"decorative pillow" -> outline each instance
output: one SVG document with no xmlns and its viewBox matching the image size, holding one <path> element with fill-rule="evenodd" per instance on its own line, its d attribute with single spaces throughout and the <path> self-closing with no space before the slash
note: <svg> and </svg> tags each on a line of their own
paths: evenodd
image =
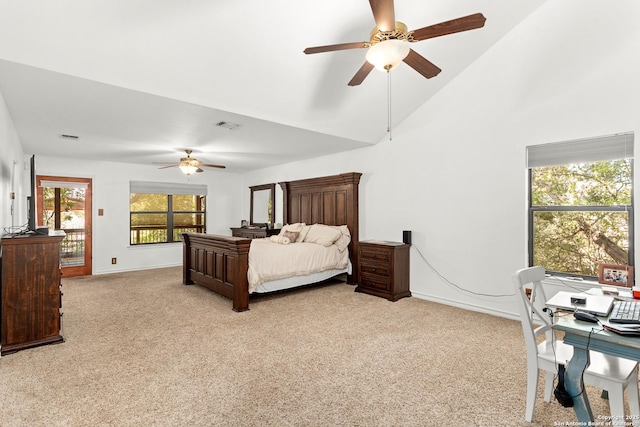
<svg viewBox="0 0 640 427">
<path fill-rule="evenodd" d="M 304 226 L 303 226 L 300 232 L 296 241 L 297 242 L 304 242 L 307 235 L 312 226 L 310 225 L 306 225 Z"/>
<path fill-rule="evenodd" d="M 342 232 L 337 228 L 321 224 L 313 224 L 309 230 L 304 240 L 306 242 L 319 244 L 327 247 L 331 245 L 342 236 Z"/>
<path fill-rule="evenodd" d="M 277 235 L 273 235 L 271 236 L 270 237 L 270 241 L 274 243 L 281 244 L 290 244 L 291 240 L 287 237 Z"/>
<path fill-rule="evenodd" d="M 297 232 L 299 233 L 306 224 L 304 223 L 295 223 L 293 224 L 288 224 L 282 227 L 282 228 L 279 234 L 281 236 L 283 236 L 286 231 L 290 231 Z"/>
<path fill-rule="evenodd" d="M 300 233 L 299 232 L 289 231 L 284 231 L 282 235 L 277 237 L 282 237 L 287 238 L 291 241 L 289 242 L 296 242 Z"/>
</svg>

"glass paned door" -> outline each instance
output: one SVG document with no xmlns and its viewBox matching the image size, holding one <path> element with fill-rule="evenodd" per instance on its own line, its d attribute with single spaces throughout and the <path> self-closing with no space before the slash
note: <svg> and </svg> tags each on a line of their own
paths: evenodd
<svg viewBox="0 0 640 427">
<path fill-rule="evenodd" d="M 92 270 L 91 257 L 91 180 L 82 178 L 52 177 L 38 176 L 38 195 L 37 199 L 38 215 L 38 227 L 46 227 L 52 230 L 59 229 L 65 231 L 66 236 L 61 243 L 61 266 L 64 277 L 90 275 Z"/>
</svg>

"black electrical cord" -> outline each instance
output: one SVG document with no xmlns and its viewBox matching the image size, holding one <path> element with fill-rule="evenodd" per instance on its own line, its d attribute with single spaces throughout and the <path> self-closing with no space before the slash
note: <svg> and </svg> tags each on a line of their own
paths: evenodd
<svg viewBox="0 0 640 427">
<path fill-rule="evenodd" d="M 508 294 L 494 294 L 482 293 L 469 290 L 462 287 L 452 282 L 444 276 L 427 260 L 419 249 L 414 243 L 411 247 L 415 247 L 420 256 L 430 269 L 439 277 L 446 283 L 463 292 L 478 296 L 495 297 L 512 297 L 516 295 L 514 293 Z"/>
<path fill-rule="evenodd" d="M 558 365 L 558 383 L 554 391 L 554 395 L 559 403 L 564 407 L 573 407 L 574 405 L 573 399 L 582 395 L 585 391 L 584 383 L 582 380 L 582 388 L 578 394 L 574 395 L 569 395 L 564 386 L 564 379 L 565 367 L 562 365 Z M 599 332 L 604 330 L 596 331 L 592 327 L 589 333 L 586 349 L 586 352 L 589 352 L 589 348 L 591 337 L 594 332 Z M 586 362 L 582 369 L 580 376 L 582 378 L 587 368 L 587 364 Z"/>
</svg>

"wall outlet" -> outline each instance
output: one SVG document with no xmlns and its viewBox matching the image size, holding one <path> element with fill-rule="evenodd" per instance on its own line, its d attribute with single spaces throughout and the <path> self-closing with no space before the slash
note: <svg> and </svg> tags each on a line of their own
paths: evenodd
<svg viewBox="0 0 640 427">
<path fill-rule="evenodd" d="M 116 259 L 115 257 L 111 259 L 111 264 L 117 264 L 117 257 Z"/>
</svg>

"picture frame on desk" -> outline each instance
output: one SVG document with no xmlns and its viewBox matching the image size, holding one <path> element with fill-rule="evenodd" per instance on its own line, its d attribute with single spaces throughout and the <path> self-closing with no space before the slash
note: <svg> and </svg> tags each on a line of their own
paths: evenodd
<svg viewBox="0 0 640 427">
<path fill-rule="evenodd" d="M 626 265 L 606 264 L 600 264 L 599 269 L 599 275 L 598 280 L 600 284 L 605 284 L 632 288 L 634 285 L 634 267 Z"/>
</svg>

